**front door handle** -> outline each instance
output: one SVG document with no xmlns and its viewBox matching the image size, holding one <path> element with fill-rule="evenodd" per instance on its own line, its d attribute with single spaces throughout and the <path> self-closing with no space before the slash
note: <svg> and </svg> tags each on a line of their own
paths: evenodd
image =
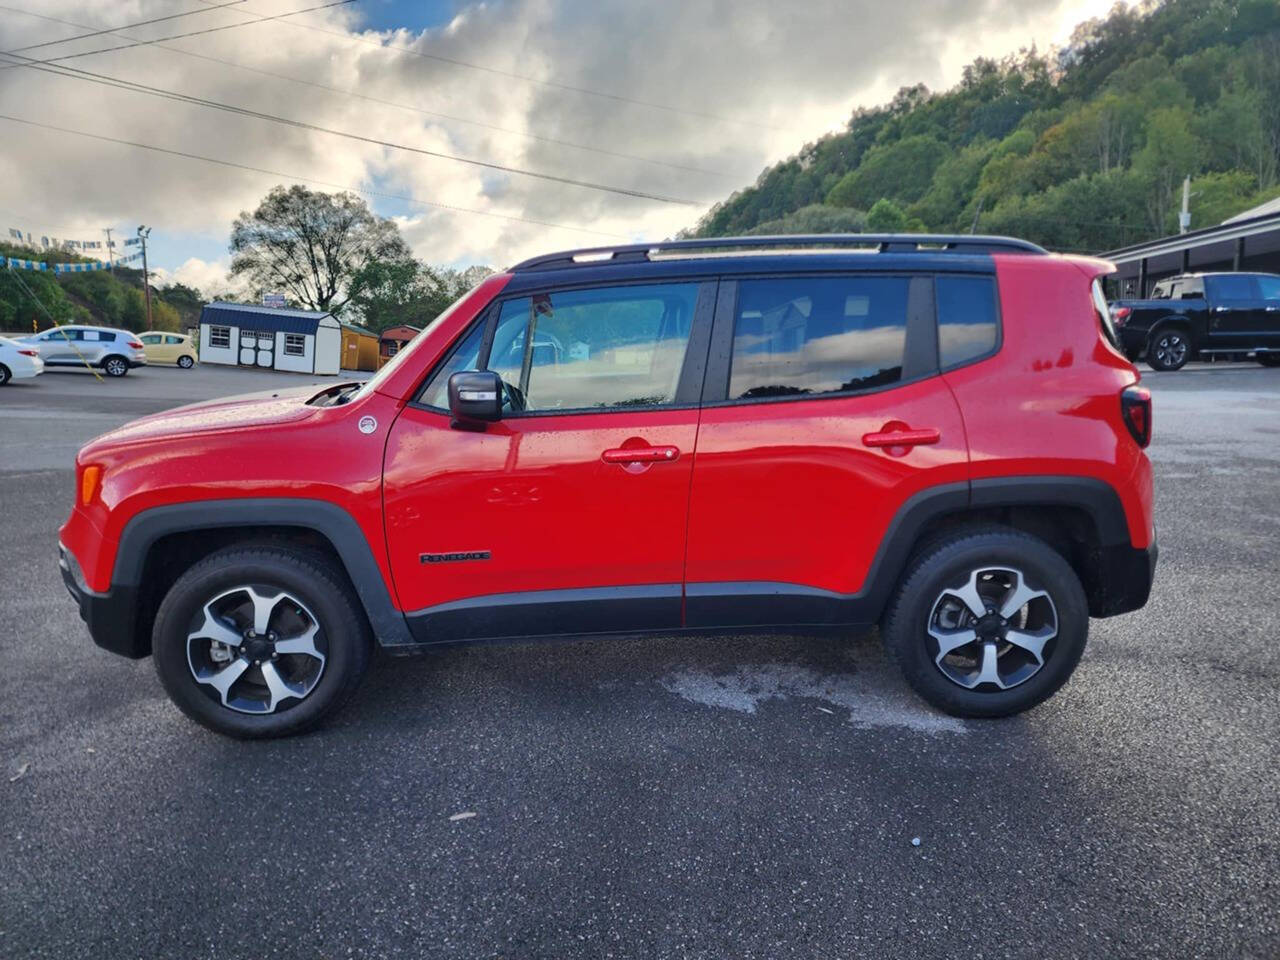
<svg viewBox="0 0 1280 960">
<path fill-rule="evenodd" d="M 650 463 L 676 461 L 680 452 L 677 446 L 624 447 L 606 450 L 601 454 L 604 462 L 614 464 Z"/>
<path fill-rule="evenodd" d="M 927 428 L 923 429 L 909 429 L 872 432 L 863 435 L 862 442 L 865 446 L 874 448 L 897 447 L 909 447 L 920 445 L 937 444 L 941 438 L 940 430 L 936 428 Z"/>
</svg>

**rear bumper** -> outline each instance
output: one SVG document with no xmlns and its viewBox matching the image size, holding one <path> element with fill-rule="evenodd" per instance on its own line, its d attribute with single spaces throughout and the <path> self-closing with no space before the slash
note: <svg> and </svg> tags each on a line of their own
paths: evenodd
<svg viewBox="0 0 1280 960">
<path fill-rule="evenodd" d="M 74 555 L 60 542 L 59 547 L 59 568 L 69 593 L 78 606 L 81 617 L 85 622 L 94 643 L 106 650 L 134 659 L 143 658 L 149 654 L 149 648 L 137 635 L 135 620 L 136 610 L 136 589 L 114 585 L 103 594 L 88 589 Z"/>
<path fill-rule="evenodd" d="M 1099 618 L 1113 616 L 1137 610 L 1146 604 L 1152 587 L 1158 555 L 1158 547 L 1154 537 L 1148 549 L 1143 549 L 1125 545 L 1102 547 L 1099 558 L 1100 588 L 1091 600 L 1090 616 Z"/>
<path fill-rule="evenodd" d="M 147 365 L 147 358 L 143 355 L 140 354 L 129 359 L 129 364 L 131 368 L 135 368 Z"/>
</svg>

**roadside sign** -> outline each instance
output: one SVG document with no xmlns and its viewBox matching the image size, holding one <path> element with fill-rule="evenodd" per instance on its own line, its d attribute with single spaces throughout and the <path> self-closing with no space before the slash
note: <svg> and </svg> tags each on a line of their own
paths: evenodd
<svg viewBox="0 0 1280 960">
<path fill-rule="evenodd" d="M 286 307 L 286 300 L 284 294 L 276 293 L 271 293 L 262 295 L 262 303 L 263 307 L 282 308 Z"/>
</svg>

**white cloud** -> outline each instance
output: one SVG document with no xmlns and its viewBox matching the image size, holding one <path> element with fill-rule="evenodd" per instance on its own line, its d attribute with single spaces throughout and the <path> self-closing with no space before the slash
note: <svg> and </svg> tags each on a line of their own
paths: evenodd
<svg viewBox="0 0 1280 960">
<path fill-rule="evenodd" d="M 196 289 L 206 296 L 211 296 L 238 289 L 241 285 L 233 282 L 229 277 L 229 260 L 225 259 L 211 262 L 195 257 L 191 257 L 174 269 L 157 268 L 152 271 L 155 285 L 162 286 L 172 283 L 181 283 Z"/>
<path fill-rule="evenodd" d="M 465 5 L 447 26 L 423 33 L 351 34 L 354 13 L 342 9 L 295 18 L 326 32 L 273 22 L 67 61 L 66 65 L 374 138 L 571 178 L 699 201 L 698 207 L 677 206 L 533 179 L 18 68 L 0 70 L 0 113 L 317 180 L 417 198 L 419 205 L 374 199 L 375 208 L 401 215 L 402 228 L 419 256 L 434 262 L 506 263 L 535 252 L 625 238 L 663 237 L 693 223 L 711 202 L 752 181 L 761 169 L 824 132 L 842 126 L 852 108 L 881 101 L 900 85 L 921 82 L 938 89 L 955 81 L 962 66 L 978 54 L 999 56 L 1032 42 L 1058 40 L 1073 21 L 1106 9 L 1100 0 L 822 0 L 790 4 L 761 0 L 652 4 L 516 0 Z M 224 234 L 238 211 L 251 208 L 281 176 L 219 166 L 0 121 L 5 140 L 0 167 L 8 198 L 41 197 L 40 215 L 60 223 L 153 223 L 155 261 L 180 262 L 186 252 L 164 248 L 165 233 Z M 38 12 L 99 28 L 191 9 L 177 0 L 142 0 L 90 6 L 78 0 L 42 0 Z M 84 31 L 12 13 L 0 20 L 0 49 L 8 50 Z M 155 38 L 246 19 L 241 7 L 126 31 L 128 38 Z M 31 50 L 29 57 L 51 57 L 125 42 L 117 35 Z M 191 258 L 171 272 L 207 285 L 224 266 Z M 363 100 L 180 53 L 176 50 L 362 94 Z M 263 16 L 307 6 L 299 0 L 251 0 L 244 6 Z M 434 56 L 486 65 L 486 71 L 378 48 L 379 39 Z M 449 206 L 577 227 L 584 232 L 448 211 Z M 574 92 L 572 86 L 677 108 L 662 109 Z M 548 82 L 536 85 L 504 74 L 531 76 Z"/>
</svg>

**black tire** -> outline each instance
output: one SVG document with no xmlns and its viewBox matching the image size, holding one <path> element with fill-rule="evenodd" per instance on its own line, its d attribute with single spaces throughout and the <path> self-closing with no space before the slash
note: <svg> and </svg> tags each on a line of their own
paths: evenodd
<svg viewBox="0 0 1280 960">
<path fill-rule="evenodd" d="M 1280 351 L 1275 352 L 1260 352 L 1255 355 L 1258 363 L 1265 367 L 1276 367 L 1280 366 Z"/>
<path fill-rule="evenodd" d="M 0 364 L 0 386 L 6 385 L 10 382 L 12 375 L 8 367 L 3 364 Z"/>
<path fill-rule="evenodd" d="M 896 661 L 910 686 L 930 704 L 951 715 L 976 719 L 1014 715 L 1038 705 L 1058 690 L 1072 674 L 1085 648 L 1088 630 L 1088 602 L 1079 579 L 1066 560 L 1043 540 L 1015 530 L 993 526 L 968 528 L 929 543 L 912 560 L 882 622 L 882 636 L 891 658 Z M 966 583 L 974 570 L 1005 566 L 1021 571 L 1029 587 L 1046 593 L 1053 606 L 1058 634 L 1043 647 L 1043 665 L 1026 679 L 1004 690 L 981 682 L 972 690 L 951 679 L 936 662 L 937 643 L 928 631 L 942 593 Z"/>
<path fill-rule="evenodd" d="M 102 360 L 101 366 L 108 376 L 119 378 L 125 376 L 129 371 L 129 363 L 125 358 L 117 355 L 109 355 Z"/>
<path fill-rule="evenodd" d="M 192 357 L 188 355 L 184 355 L 178 358 L 177 365 L 183 369 L 191 369 L 194 365 L 194 361 Z"/>
<path fill-rule="evenodd" d="M 190 718 L 218 733 L 242 739 L 274 738 L 296 734 L 312 728 L 344 704 L 357 687 L 368 665 L 372 644 L 369 627 L 344 573 L 325 554 L 302 547 L 261 544 L 223 548 L 196 564 L 180 576 L 159 606 L 153 631 L 153 658 L 161 682 L 171 699 Z M 209 684 L 197 682 L 188 654 L 188 637 L 203 620 L 206 603 L 247 583 L 277 593 L 286 592 L 302 604 L 318 625 L 315 644 L 326 656 L 314 686 L 304 695 L 269 713 L 243 713 L 225 705 Z"/>
<path fill-rule="evenodd" d="M 1176 326 L 1170 327 L 1166 326 L 1156 331 L 1150 338 L 1146 353 L 1146 362 L 1156 371 L 1175 371 L 1181 368 L 1191 359 L 1192 351 L 1189 335 L 1185 329 Z"/>
</svg>

